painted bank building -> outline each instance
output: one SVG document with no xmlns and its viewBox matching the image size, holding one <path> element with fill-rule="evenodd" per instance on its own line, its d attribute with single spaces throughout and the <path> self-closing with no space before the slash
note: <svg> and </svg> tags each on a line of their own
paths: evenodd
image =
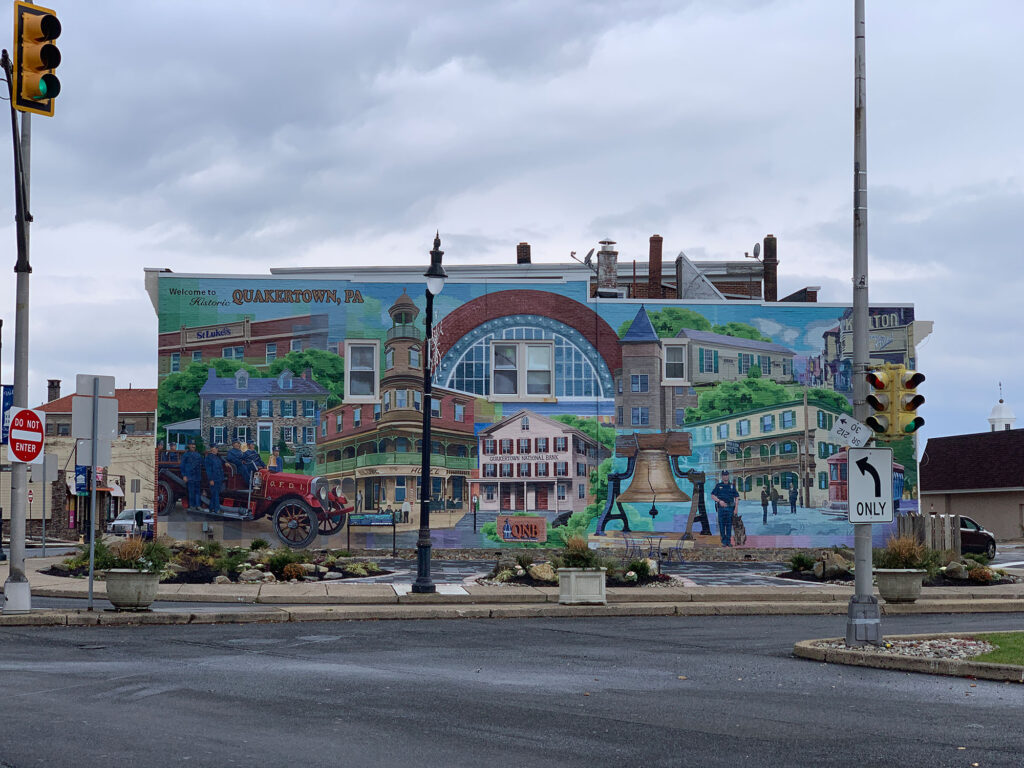
<svg viewBox="0 0 1024 768">
<path fill-rule="evenodd" d="M 823 546 L 852 543 L 853 530 L 829 499 L 843 493 L 830 478 L 830 460 L 843 447 L 830 435 L 835 418 L 851 410 L 848 388 L 848 304 L 819 303 L 813 285 L 778 299 L 775 238 L 765 239 L 765 261 L 693 262 L 680 253 L 672 270 L 663 268 L 661 238 L 654 236 L 646 262 L 619 261 L 615 243 L 605 240 L 592 263 L 535 263 L 520 243 L 515 264 L 447 265 L 448 281 L 434 300 L 434 334 L 425 339 L 423 266 L 272 269 L 269 274 L 222 275 L 146 270 L 146 283 L 159 321 L 160 427 L 195 423 L 197 436 L 214 444 L 240 435 L 256 441 L 266 462 L 277 447 L 283 467 L 270 486 L 296 499 L 257 494 L 229 518 L 186 507 L 171 485 L 178 445 L 158 447 L 158 468 L 172 492 L 159 504 L 157 525 L 189 539 L 212 535 L 230 543 L 279 538 L 280 509 L 309 510 L 310 546 L 376 546 L 384 534 L 369 525 L 350 524 L 346 515 L 317 515 L 329 492 L 356 513 L 394 512 L 398 546 L 416 545 L 423 454 L 429 454 L 428 491 L 434 547 L 504 547 L 496 518 L 520 513 L 545 518 L 552 543 L 567 529 L 589 536 L 593 546 L 612 545 L 623 532 L 653 532 L 684 547 L 720 547 L 711 489 L 725 468 L 740 494 L 739 511 L 751 546 Z M 873 307 L 875 340 L 872 355 L 888 362 L 916 363 L 915 345 L 931 326 L 915 320 L 912 306 Z M 763 521 L 760 496 L 765 488 L 786 496 L 787 513 Z M 907 488 L 901 510 L 915 503 L 916 466 L 904 460 Z M 431 445 L 422 441 L 423 409 L 430 409 Z M 423 398 L 424 366 L 431 366 L 432 397 Z M 789 489 L 798 492 L 793 511 L 789 507 Z M 900 455 L 913 457 L 912 441 Z"/>
</svg>

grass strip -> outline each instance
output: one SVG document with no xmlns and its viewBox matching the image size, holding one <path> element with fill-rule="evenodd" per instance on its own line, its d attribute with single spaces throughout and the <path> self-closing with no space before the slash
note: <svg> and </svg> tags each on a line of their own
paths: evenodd
<svg viewBox="0 0 1024 768">
<path fill-rule="evenodd" d="M 973 657 L 972 661 L 976 661 L 1024 666 L 1024 632 L 1003 632 L 999 633 L 987 633 L 975 635 L 976 639 L 986 641 L 996 646 L 996 650 Z"/>
</svg>

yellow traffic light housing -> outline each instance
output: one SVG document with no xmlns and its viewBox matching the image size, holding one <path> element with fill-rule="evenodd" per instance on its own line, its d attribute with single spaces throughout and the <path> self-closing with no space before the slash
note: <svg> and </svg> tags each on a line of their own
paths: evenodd
<svg viewBox="0 0 1024 768">
<path fill-rule="evenodd" d="M 897 379 L 898 389 L 896 401 L 897 409 L 897 435 L 911 434 L 919 429 L 925 423 L 924 419 L 916 414 L 916 410 L 925 402 L 925 398 L 916 392 L 917 386 L 925 380 L 925 374 L 915 371 L 901 368 Z"/>
<path fill-rule="evenodd" d="M 23 112 L 51 116 L 54 112 L 54 100 L 60 93 L 60 82 L 54 72 L 61 62 L 61 53 L 53 42 L 61 35 L 61 24 L 53 10 L 17 0 L 14 4 L 14 41 L 12 62 L 13 74 L 12 87 L 14 108 Z"/>
<path fill-rule="evenodd" d="M 865 377 L 872 390 L 866 397 L 867 404 L 874 412 L 865 419 L 865 424 L 877 434 L 888 436 L 898 420 L 894 418 L 893 409 L 894 399 L 893 395 L 896 379 L 888 364 L 882 369 L 869 372 Z"/>
</svg>

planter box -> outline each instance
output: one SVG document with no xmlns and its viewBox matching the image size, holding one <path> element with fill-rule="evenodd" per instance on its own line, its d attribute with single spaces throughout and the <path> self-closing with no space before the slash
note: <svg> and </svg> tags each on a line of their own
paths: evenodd
<svg viewBox="0 0 1024 768">
<path fill-rule="evenodd" d="M 118 611 L 147 610 L 156 597 L 159 581 L 159 573 L 149 573 L 131 569 L 110 569 L 105 572 L 106 596 Z"/>
<path fill-rule="evenodd" d="M 557 570 L 559 581 L 559 604 L 607 604 L 605 576 L 605 568 L 561 568 Z"/>
<path fill-rule="evenodd" d="M 923 578 L 928 572 L 922 569 L 875 569 L 874 574 L 879 593 L 887 603 L 913 603 L 920 596 Z"/>
</svg>

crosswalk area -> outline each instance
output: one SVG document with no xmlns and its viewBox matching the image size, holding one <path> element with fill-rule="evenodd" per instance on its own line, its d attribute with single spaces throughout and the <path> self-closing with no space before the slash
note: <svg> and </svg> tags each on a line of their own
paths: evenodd
<svg viewBox="0 0 1024 768">
<path fill-rule="evenodd" d="M 684 586 L 747 586 L 814 587 L 814 583 L 780 578 L 774 575 L 789 569 L 784 563 L 742 562 L 684 562 L 684 563 L 662 563 L 662 572 L 683 579 Z M 471 584 L 492 572 L 494 561 L 476 560 L 462 561 L 442 560 L 431 562 L 431 579 L 440 589 L 444 585 L 460 585 Z M 393 584 L 398 594 L 407 594 L 416 578 L 415 564 L 405 560 L 382 559 L 378 562 L 381 568 L 392 572 L 385 575 L 356 579 L 346 579 L 344 583 L 362 583 Z"/>
</svg>

